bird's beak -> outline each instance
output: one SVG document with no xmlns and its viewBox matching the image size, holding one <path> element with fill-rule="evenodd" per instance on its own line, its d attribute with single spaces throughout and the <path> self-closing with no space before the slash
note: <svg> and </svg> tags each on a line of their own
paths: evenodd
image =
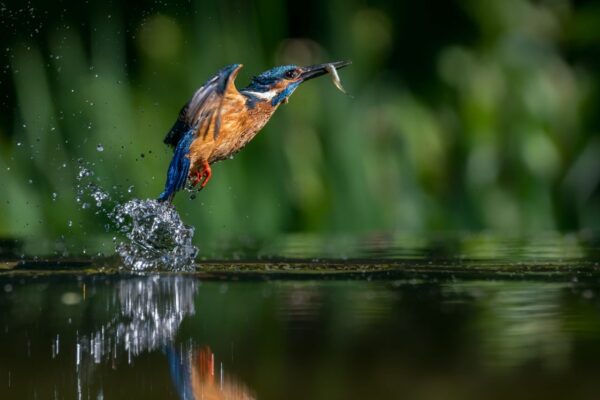
<svg viewBox="0 0 600 400">
<path fill-rule="evenodd" d="M 338 69 L 343 68 L 351 64 L 351 61 L 339 61 L 335 62 L 308 66 L 302 68 L 302 72 L 300 76 L 303 82 L 323 75 L 329 72 L 325 69 L 330 65 Z"/>
</svg>

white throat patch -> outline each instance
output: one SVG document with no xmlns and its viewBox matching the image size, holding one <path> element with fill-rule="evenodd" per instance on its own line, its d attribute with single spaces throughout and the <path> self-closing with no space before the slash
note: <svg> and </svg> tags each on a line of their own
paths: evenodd
<svg viewBox="0 0 600 400">
<path fill-rule="evenodd" d="M 278 94 L 276 90 L 271 90 L 267 92 L 264 92 L 244 91 L 244 93 L 248 94 L 255 97 L 265 100 L 271 100 Z"/>
</svg>

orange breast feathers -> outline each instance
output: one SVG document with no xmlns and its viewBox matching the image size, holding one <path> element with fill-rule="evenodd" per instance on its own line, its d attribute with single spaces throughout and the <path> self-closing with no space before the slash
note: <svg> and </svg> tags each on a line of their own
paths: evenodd
<svg viewBox="0 0 600 400">
<path fill-rule="evenodd" d="M 268 121 L 276 108 L 270 106 L 267 102 L 257 104 L 251 109 L 246 108 L 245 104 L 246 98 L 242 95 L 244 103 L 244 111 L 237 115 L 233 113 L 227 114 L 224 113 L 222 132 L 219 136 L 216 143 L 215 149 L 211 155 L 212 162 L 224 159 L 237 152 L 243 148 L 250 140 L 252 140 Z"/>
<path fill-rule="evenodd" d="M 196 138 L 192 143 L 190 147 L 189 157 L 192 162 L 192 169 L 205 161 L 212 163 L 225 159 L 243 148 L 258 132 L 266 124 L 276 108 L 262 102 L 249 109 L 246 105 L 247 98 L 238 91 L 234 84 L 234 79 L 237 72 L 236 70 L 230 78 L 223 95 L 212 98 L 206 101 L 221 102 L 215 105 L 220 111 L 205 115 L 200 115 L 196 117 L 199 122 Z M 214 134 L 216 125 L 218 125 L 218 135 Z"/>
</svg>

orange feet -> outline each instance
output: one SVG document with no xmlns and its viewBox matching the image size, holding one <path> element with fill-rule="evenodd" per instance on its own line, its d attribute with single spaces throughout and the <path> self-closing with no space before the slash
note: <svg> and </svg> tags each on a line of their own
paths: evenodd
<svg viewBox="0 0 600 400">
<path fill-rule="evenodd" d="M 201 182 L 199 190 L 203 189 L 206 186 L 212 175 L 212 172 L 209 164 L 207 161 L 203 161 L 202 169 L 198 169 L 195 171 L 195 175 L 194 180 L 192 184 L 194 187 L 200 183 Z"/>
</svg>

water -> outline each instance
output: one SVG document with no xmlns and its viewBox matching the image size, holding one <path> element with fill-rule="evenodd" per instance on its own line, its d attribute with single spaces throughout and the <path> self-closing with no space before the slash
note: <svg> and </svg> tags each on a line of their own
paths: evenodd
<svg viewBox="0 0 600 400">
<path fill-rule="evenodd" d="M 155 200 L 144 200 L 134 199 L 116 207 L 111 214 L 119 230 L 124 233 L 127 240 L 121 242 L 117 248 L 117 252 L 121 257 L 125 266 L 131 269 L 139 271 L 161 268 L 176 271 L 185 271 L 191 269 L 198 250 L 192 243 L 194 228 L 184 224 L 174 207 L 167 203 L 162 203 Z"/>
<path fill-rule="evenodd" d="M 186 272 L 124 273 L 120 259 L 37 260 L 16 258 L 20 250 L 12 241 L 1 242 L 0 303 L 0 399 L 119 399 L 142 398 L 157 399 L 246 398 L 269 399 L 508 399 L 589 399 L 598 397 L 600 369 L 600 264 L 597 236 L 551 234 L 517 238 L 462 234 L 430 238 L 399 235 L 373 235 L 365 237 L 337 237 L 289 236 L 254 242 L 242 240 L 206 245 L 211 256 Z"/>
<path fill-rule="evenodd" d="M 77 195 L 76 200 L 84 211 L 95 206 L 95 212 L 103 215 L 109 218 L 112 224 L 107 226 L 107 232 L 116 231 L 120 237 L 115 236 L 116 252 L 121 258 L 123 268 L 135 271 L 164 270 L 183 271 L 191 269 L 199 249 L 192 244 L 194 228 L 184 224 L 176 210 L 171 204 L 157 201 L 153 199 L 138 199 L 124 200 L 125 194 L 121 192 L 120 199 L 114 199 L 101 184 L 102 180 L 95 176 L 92 165 L 79 159 L 79 170 L 77 176 L 76 191 Z M 131 194 L 133 187 L 127 188 L 127 194 Z"/>
</svg>

